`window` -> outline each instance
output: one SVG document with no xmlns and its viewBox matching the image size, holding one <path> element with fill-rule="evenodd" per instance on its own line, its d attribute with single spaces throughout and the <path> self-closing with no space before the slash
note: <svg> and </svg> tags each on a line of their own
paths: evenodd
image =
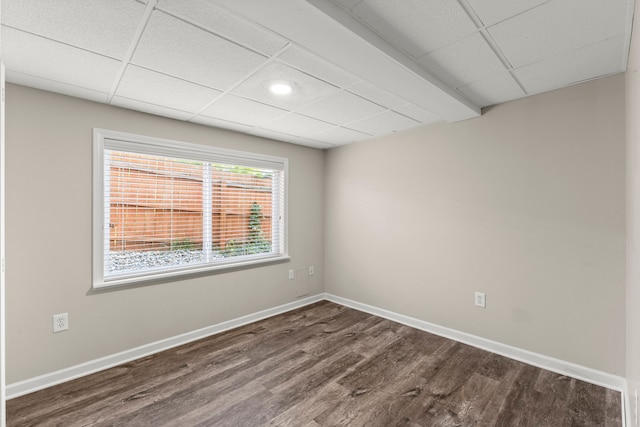
<svg viewBox="0 0 640 427">
<path fill-rule="evenodd" d="M 94 168 L 93 287 L 97 288 L 165 278 L 173 276 L 287 259 L 286 242 L 286 185 L 287 159 L 228 150 L 193 144 L 94 129 Z"/>
</svg>

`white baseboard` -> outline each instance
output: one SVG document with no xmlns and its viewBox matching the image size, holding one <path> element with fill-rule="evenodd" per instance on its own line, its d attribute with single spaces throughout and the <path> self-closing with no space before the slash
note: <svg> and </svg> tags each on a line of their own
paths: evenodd
<svg viewBox="0 0 640 427">
<path fill-rule="evenodd" d="M 541 368 L 621 392 L 622 396 L 623 427 L 628 416 L 628 400 L 626 396 L 626 380 L 622 377 L 532 352 L 448 328 L 327 293 L 322 293 L 295 301 L 170 338 L 145 345 L 20 382 L 6 385 L 7 400 L 13 398 L 103 370 L 228 330 L 296 309 L 325 299 L 357 310 L 365 312 L 482 349 Z"/>
<path fill-rule="evenodd" d="M 181 345 L 244 325 L 283 313 L 320 301 L 324 300 L 324 293 L 299 299 L 293 302 L 264 310 L 214 325 L 131 349 L 115 354 L 90 361 L 64 369 L 15 383 L 6 386 L 6 398 L 10 399 L 97 372 Z"/>
<path fill-rule="evenodd" d="M 625 392 L 625 378 L 532 352 L 441 326 L 358 302 L 334 295 L 325 293 L 325 299 L 357 310 L 365 312 L 415 328 L 501 355 L 516 360 L 557 373 L 618 391 Z"/>
</svg>

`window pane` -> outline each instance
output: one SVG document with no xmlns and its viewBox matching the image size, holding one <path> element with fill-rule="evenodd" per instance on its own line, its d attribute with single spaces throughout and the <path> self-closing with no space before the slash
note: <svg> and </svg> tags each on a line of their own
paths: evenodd
<svg viewBox="0 0 640 427">
<path fill-rule="evenodd" d="M 108 256 L 105 260 L 105 275 L 190 264 L 203 262 L 203 220 L 202 198 L 203 190 L 203 162 L 132 153 L 105 150 L 105 173 L 109 174 L 108 182 L 109 187 L 105 194 L 105 206 L 109 209 L 105 216 L 108 220 L 108 225 L 105 229 L 105 240 L 108 244 Z"/>
<path fill-rule="evenodd" d="M 272 235 L 273 189 L 274 171 L 243 167 L 236 167 L 225 165 L 214 165 L 212 169 L 212 240 L 215 250 L 226 258 L 231 257 L 272 252 Z"/>
</svg>

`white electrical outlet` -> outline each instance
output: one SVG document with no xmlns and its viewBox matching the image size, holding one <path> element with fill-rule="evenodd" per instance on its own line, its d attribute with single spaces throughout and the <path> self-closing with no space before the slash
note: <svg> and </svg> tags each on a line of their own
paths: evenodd
<svg viewBox="0 0 640 427">
<path fill-rule="evenodd" d="M 313 265 L 312 265 L 308 267 L 308 274 L 310 275 L 314 275 L 315 273 L 315 269 Z"/>
<path fill-rule="evenodd" d="M 295 277 L 295 270 L 291 269 L 290 271 L 289 269 L 288 276 L 289 280 L 293 280 Z"/>
<path fill-rule="evenodd" d="M 485 293 L 479 292 L 475 292 L 475 306 L 483 308 L 486 308 L 486 297 Z"/>
<path fill-rule="evenodd" d="M 68 313 L 61 313 L 63 314 L 58 314 L 53 316 L 53 331 L 54 333 L 64 331 L 69 329 Z"/>
</svg>

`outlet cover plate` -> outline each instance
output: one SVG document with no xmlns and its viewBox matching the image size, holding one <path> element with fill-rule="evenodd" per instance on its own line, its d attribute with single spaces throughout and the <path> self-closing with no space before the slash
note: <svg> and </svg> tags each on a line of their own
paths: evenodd
<svg viewBox="0 0 640 427">
<path fill-rule="evenodd" d="M 53 316 L 53 332 L 55 333 L 64 331 L 69 329 L 68 314 L 69 313 L 61 313 L 63 314 L 58 314 Z"/>
<path fill-rule="evenodd" d="M 479 292 L 475 292 L 475 306 L 483 308 L 486 308 L 486 297 L 485 293 Z"/>
</svg>

